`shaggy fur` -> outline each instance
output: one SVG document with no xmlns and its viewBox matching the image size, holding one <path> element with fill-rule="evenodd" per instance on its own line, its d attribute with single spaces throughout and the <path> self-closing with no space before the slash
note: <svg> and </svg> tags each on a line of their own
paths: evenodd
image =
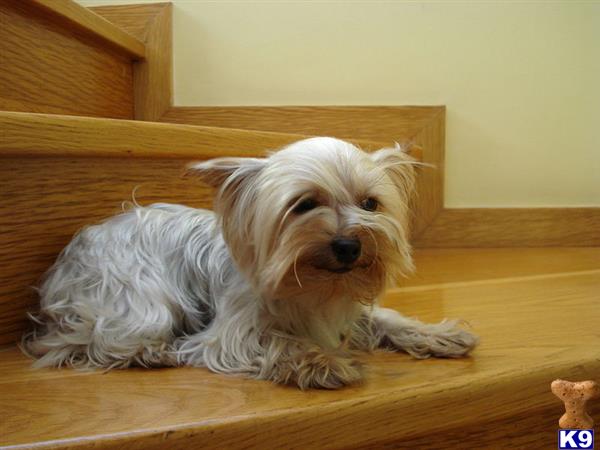
<svg viewBox="0 0 600 450">
<path fill-rule="evenodd" d="M 384 347 L 405 351 L 418 358 L 463 356 L 476 345 L 477 339 L 452 321 L 429 326 L 376 306 L 377 297 L 413 268 L 408 237 L 408 207 L 414 184 L 414 162 L 399 146 L 368 154 L 346 142 L 330 138 L 315 138 L 297 142 L 265 158 L 220 158 L 190 165 L 189 171 L 218 189 L 214 212 L 167 204 L 137 207 L 79 232 L 56 260 L 40 288 L 41 312 L 33 317 L 37 329 L 23 339 L 26 351 L 39 358 L 35 365 L 111 368 L 187 365 L 207 367 L 214 371 L 294 384 L 303 387 L 335 388 L 359 381 L 363 374 L 354 352 Z M 360 241 L 361 247 L 357 260 L 341 262 L 332 249 L 332 239 L 341 237 Z"/>
</svg>

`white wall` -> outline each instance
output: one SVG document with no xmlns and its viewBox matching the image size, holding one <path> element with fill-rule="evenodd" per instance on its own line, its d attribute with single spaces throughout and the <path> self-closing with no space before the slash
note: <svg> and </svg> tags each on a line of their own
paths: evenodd
<svg viewBox="0 0 600 450">
<path fill-rule="evenodd" d="M 452 207 L 544 206 L 600 206 L 600 2 L 557 1 L 513 2 L 405 2 L 401 1 L 313 2 L 206 1 L 174 0 L 175 105 L 412 105 L 447 105 L 447 152 L 446 205 Z M 87 0 L 86 5 L 126 2 Z"/>
</svg>

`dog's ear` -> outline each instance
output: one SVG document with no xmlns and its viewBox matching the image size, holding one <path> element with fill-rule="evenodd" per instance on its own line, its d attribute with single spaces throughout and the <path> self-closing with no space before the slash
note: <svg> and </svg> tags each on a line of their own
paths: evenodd
<svg viewBox="0 0 600 450">
<path fill-rule="evenodd" d="M 187 165 L 185 175 L 192 175 L 200 177 L 202 181 L 211 186 L 216 188 L 220 188 L 227 182 L 228 185 L 234 184 L 237 185 L 244 180 L 255 176 L 266 164 L 266 159 L 262 158 L 224 157 L 200 162 L 194 162 Z"/>
<path fill-rule="evenodd" d="M 392 148 L 383 148 L 371 154 L 371 157 L 374 162 L 384 169 L 397 187 L 403 197 L 409 197 L 412 193 L 414 189 L 415 179 L 415 172 L 414 167 L 420 164 L 409 153 L 410 147 L 403 147 L 398 144 Z"/>
</svg>

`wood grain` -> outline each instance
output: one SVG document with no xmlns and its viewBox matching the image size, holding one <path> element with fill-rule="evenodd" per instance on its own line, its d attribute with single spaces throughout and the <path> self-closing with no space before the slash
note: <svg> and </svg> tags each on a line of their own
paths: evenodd
<svg viewBox="0 0 600 450">
<path fill-rule="evenodd" d="M 0 156 L 28 157 L 43 156 L 109 157 L 128 157 L 186 159 L 204 159 L 221 156 L 264 156 L 267 151 L 276 150 L 288 144 L 307 137 L 302 135 L 170 124 L 137 121 L 115 120 L 85 117 L 38 114 L 0 111 L 0 125 L 3 131 L 0 141 Z M 386 143 L 353 139 L 354 143 L 367 151 L 377 149 L 390 144 Z M 418 147 L 411 154 L 418 159 L 421 153 Z"/>
<path fill-rule="evenodd" d="M 134 82 L 135 116 L 136 120 L 158 121 L 171 106 L 173 85 L 172 74 L 172 5 L 168 3 L 156 3 L 158 4 L 138 5 L 104 6 L 91 8 L 91 10 L 134 35 L 144 42 L 146 50 L 146 60 L 134 62 Z"/>
<path fill-rule="evenodd" d="M 519 414 L 495 421 L 480 423 L 465 428 L 461 427 L 432 435 L 425 432 L 422 435 L 394 442 L 385 442 L 371 443 L 361 448 L 366 450 L 376 448 L 381 450 L 402 449 L 488 449 L 493 450 L 536 449 L 545 450 L 557 447 L 557 405 L 549 405 L 538 410 L 530 410 L 523 414 Z M 600 403 L 590 407 L 590 413 L 597 417 L 600 412 Z"/>
<path fill-rule="evenodd" d="M 79 28 L 66 26 L 29 1 L 3 0 L 0 4 L 0 46 L 0 110 L 82 115 L 128 119 L 133 117 L 133 76 L 130 57 L 122 52 L 115 50 Z"/>
<path fill-rule="evenodd" d="M 416 361 L 405 355 L 380 352 L 364 357 L 369 369 L 365 384 L 337 391 L 307 391 L 210 373 L 203 369 L 124 370 L 103 374 L 51 369 L 32 371 L 26 358 L 13 349 L 0 353 L 0 416 L 0 445 L 37 445 L 43 448 L 126 448 L 130 449 L 245 448 L 407 448 L 463 448 L 467 447 L 510 448 L 526 443 L 533 448 L 552 448 L 556 443 L 557 422 L 563 407 L 550 391 L 550 383 L 554 378 L 581 379 L 600 379 L 600 363 L 595 349 L 600 345 L 600 310 L 595 307 L 600 286 L 600 264 L 589 272 L 573 273 L 569 262 L 578 260 L 572 252 L 554 248 L 548 259 L 559 260 L 570 273 L 544 279 L 524 278 L 507 285 L 502 281 L 445 288 L 437 284 L 418 292 L 391 291 L 385 300 L 386 305 L 427 321 L 436 321 L 446 317 L 464 317 L 482 337 L 482 344 L 469 359 Z M 478 258 L 478 250 L 464 251 L 465 270 Z M 514 260 L 538 249 L 513 249 Z M 509 258 L 504 257 L 506 276 L 515 276 Z M 530 426 L 538 441 L 523 439 Z M 447 261 L 452 266 L 460 263 L 458 254 Z"/>
<path fill-rule="evenodd" d="M 135 59 L 143 59 L 145 56 L 145 44 L 135 37 L 92 11 L 88 8 L 82 6 L 72 0 L 24 0 L 33 4 L 46 10 L 46 13 L 52 14 L 54 20 L 62 20 L 67 22 L 70 27 L 74 26 L 79 28 L 83 31 L 114 46 Z"/>
<path fill-rule="evenodd" d="M 413 236 L 419 236 L 433 221 L 444 207 L 444 184 L 445 162 L 445 108 L 439 108 L 437 114 L 433 115 L 428 122 L 423 125 L 413 137 L 411 141 L 423 149 L 422 161 L 427 165 L 419 170 L 416 189 L 417 195 L 413 205 L 414 219 L 411 232 Z"/>
<path fill-rule="evenodd" d="M 186 107 L 174 106 L 163 116 L 162 121 L 174 123 L 294 133 L 313 135 L 329 135 L 341 138 L 392 141 L 409 141 L 436 117 L 445 110 L 445 106 L 256 106 Z"/>
<path fill-rule="evenodd" d="M 600 268 L 600 249 L 595 247 L 564 247 L 559 250 L 553 247 L 536 247 L 519 249 L 519 258 L 514 258 L 517 250 L 511 247 L 505 248 L 417 248 L 414 252 L 416 270 L 411 277 L 402 282 L 402 290 L 407 291 L 441 285 L 446 286 L 470 283 L 478 284 L 483 282 L 527 277 L 531 278 L 553 276 L 576 271 L 583 272 Z"/>
<path fill-rule="evenodd" d="M 155 3 L 137 4 L 97 6 L 89 7 L 90 10 L 104 18 L 135 37 L 142 42 L 145 42 L 153 26 L 153 21 L 170 3 Z"/>
<path fill-rule="evenodd" d="M 286 106 L 279 107 L 254 106 L 250 107 L 173 107 L 161 119 L 168 122 L 258 130 L 276 131 L 314 135 L 327 135 L 345 139 L 364 139 L 385 142 L 415 143 L 423 149 L 421 160 L 429 166 L 420 169 L 417 189 L 418 195 L 414 203 L 415 216 L 413 223 L 413 232 L 418 236 L 439 213 L 443 207 L 445 128 L 445 107 L 441 106 Z"/>
<path fill-rule="evenodd" d="M 528 247 L 543 246 L 600 246 L 600 208 L 591 207 L 587 208 L 484 208 L 462 209 L 444 209 L 434 220 L 415 240 L 415 245 L 421 247 L 507 247 L 524 246 Z"/>
</svg>

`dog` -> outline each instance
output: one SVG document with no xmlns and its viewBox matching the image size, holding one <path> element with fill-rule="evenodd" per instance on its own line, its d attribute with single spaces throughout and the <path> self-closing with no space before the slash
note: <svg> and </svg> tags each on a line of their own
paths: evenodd
<svg viewBox="0 0 600 450">
<path fill-rule="evenodd" d="M 71 366 L 77 368 L 114 368 L 188 365 L 306 388 L 337 388 L 362 381 L 364 371 L 357 352 L 385 348 L 407 352 L 416 358 L 464 356 L 477 345 L 478 338 L 460 326 L 459 320 L 428 325 L 376 305 L 383 292 L 413 270 L 409 232 L 410 203 L 414 191 L 416 162 L 398 145 L 368 154 L 346 141 L 322 137 L 299 141 L 263 158 L 219 158 L 188 165 L 188 171 L 216 189 L 215 212 L 171 204 L 156 204 L 146 207 L 136 206 L 100 224 L 89 226 L 77 233 L 47 273 L 39 289 L 41 307 L 38 315 L 31 315 L 36 328 L 22 339 L 24 351 L 38 359 L 34 366 Z"/>
</svg>

